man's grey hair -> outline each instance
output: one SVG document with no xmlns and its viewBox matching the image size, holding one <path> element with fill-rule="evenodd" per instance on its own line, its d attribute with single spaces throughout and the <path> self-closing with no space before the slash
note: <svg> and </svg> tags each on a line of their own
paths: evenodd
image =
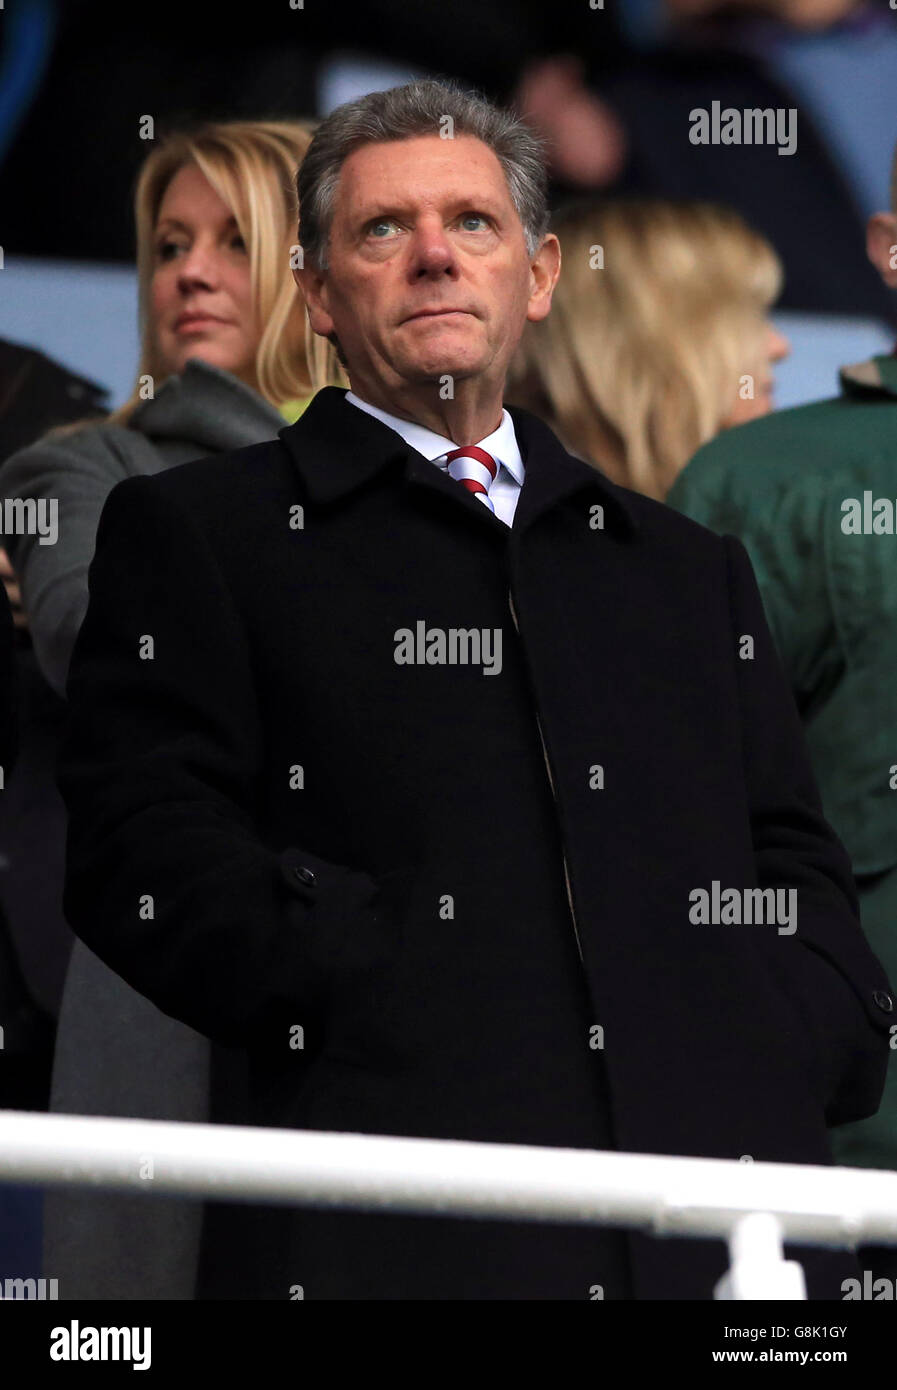
<svg viewBox="0 0 897 1390">
<path fill-rule="evenodd" d="M 296 183 L 300 213 L 299 237 L 305 263 L 322 272 L 328 265 L 328 248 L 338 182 L 343 162 L 358 146 L 426 135 L 469 135 L 478 138 L 494 152 L 506 175 L 509 192 L 521 222 L 528 254 L 533 257 L 548 227 L 546 160 L 543 142 L 519 117 L 495 106 L 479 93 L 467 90 L 449 79 L 423 79 L 384 91 L 377 91 L 339 106 L 320 123 L 299 168 Z"/>
</svg>

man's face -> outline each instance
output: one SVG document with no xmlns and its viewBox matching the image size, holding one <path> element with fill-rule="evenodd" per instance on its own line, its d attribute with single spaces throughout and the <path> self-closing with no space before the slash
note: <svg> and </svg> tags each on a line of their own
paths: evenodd
<svg viewBox="0 0 897 1390">
<path fill-rule="evenodd" d="M 448 139 L 428 135 L 359 147 L 344 161 L 337 190 L 326 272 L 296 271 L 316 333 L 339 338 L 354 390 L 375 383 L 381 396 L 411 384 L 479 377 L 501 383 L 527 319 L 543 319 L 549 309 L 556 274 L 534 271 L 525 244 L 523 230 L 498 159 L 487 145 L 471 135 Z"/>
</svg>

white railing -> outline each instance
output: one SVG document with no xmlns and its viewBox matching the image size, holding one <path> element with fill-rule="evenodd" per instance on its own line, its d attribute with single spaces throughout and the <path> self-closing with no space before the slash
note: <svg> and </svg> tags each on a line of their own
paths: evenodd
<svg viewBox="0 0 897 1390">
<path fill-rule="evenodd" d="M 801 1265 L 783 1258 L 782 1241 L 849 1247 L 862 1242 L 897 1243 L 897 1172 L 454 1141 L 0 1111 L 0 1182 L 89 1187 L 216 1199 L 249 1199 L 306 1205 L 636 1227 L 661 1235 L 719 1236 L 729 1241 L 731 1267 L 713 1292 L 717 1299 L 802 1299 L 807 1297 Z"/>
</svg>

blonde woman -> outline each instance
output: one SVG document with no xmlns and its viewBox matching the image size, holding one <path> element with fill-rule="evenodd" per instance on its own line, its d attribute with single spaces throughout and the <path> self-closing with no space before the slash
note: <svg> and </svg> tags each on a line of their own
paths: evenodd
<svg viewBox="0 0 897 1390">
<path fill-rule="evenodd" d="M 562 246 L 563 266 L 548 319 L 528 325 L 512 371 L 506 399 L 542 414 L 570 451 L 595 464 L 615 482 L 661 500 L 697 448 L 721 430 L 772 410 L 772 365 L 786 356 L 790 347 L 766 317 L 781 288 L 782 268 L 773 248 L 733 211 L 707 204 L 624 199 L 574 204 L 560 211 L 552 222 Z"/>
<path fill-rule="evenodd" d="M 149 156 L 137 180 L 136 203 L 141 356 L 134 392 L 126 403 L 105 421 L 64 426 L 8 459 L 0 471 L 0 493 L 58 502 L 56 543 L 42 546 L 35 535 L 8 538 L 38 659 L 52 686 L 64 695 L 69 660 L 88 602 L 87 577 L 103 502 L 119 480 L 271 439 L 323 383 L 346 385 L 332 348 L 308 330 L 306 310 L 291 275 L 291 250 L 296 244 L 295 172 L 310 142 L 312 130 L 301 123 L 242 121 L 205 125 L 169 136 Z M 213 1052 L 206 1038 L 161 1013 L 75 939 L 60 1008 L 50 1107 L 60 1112 L 196 1121 L 227 1119 L 241 1087 L 243 1058 Z M 68 1298 L 180 1299 L 193 1297 L 204 1208 L 197 1202 L 63 1191 L 48 1193 L 44 1205 L 44 1264 Z M 41 828 L 40 854 L 53 866 L 60 859 L 64 824 L 49 809 Z M 160 553 L 157 564 L 163 584 L 167 557 Z"/>
<path fill-rule="evenodd" d="M 332 348 L 309 330 L 304 304 L 291 276 L 291 250 L 296 244 L 295 172 L 311 140 L 312 127 L 297 121 L 241 121 L 205 125 L 169 135 L 149 156 L 140 173 L 135 196 L 141 352 L 135 388 L 123 406 L 103 422 L 61 427 L 8 459 L 0 469 L 0 494 L 45 500 L 58 508 L 57 539 L 51 546 L 34 534 L 9 537 L 7 543 L 40 666 L 54 690 L 63 695 L 71 652 L 87 606 L 87 577 L 100 514 L 109 491 L 122 479 L 272 438 L 284 424 L 293 422 L 316 389 L 325 384 L 347 385 Z"/>
</svg>

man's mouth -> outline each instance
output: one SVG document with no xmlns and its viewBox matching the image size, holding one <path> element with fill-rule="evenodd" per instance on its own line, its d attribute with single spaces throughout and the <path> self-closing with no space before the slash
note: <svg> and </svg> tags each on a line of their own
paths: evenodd
<svg viewBox="0 0 897 1390">
<path fill-rule="evenodd" d="M 467 311 L 455 309 L 445 309 L 441 310 L 421 311 L 411 316 L 409 321 L 416 319 L 427 317 L 435 317 L 448 316 L 454 314 L 466 314 Z"/>
</svg>

